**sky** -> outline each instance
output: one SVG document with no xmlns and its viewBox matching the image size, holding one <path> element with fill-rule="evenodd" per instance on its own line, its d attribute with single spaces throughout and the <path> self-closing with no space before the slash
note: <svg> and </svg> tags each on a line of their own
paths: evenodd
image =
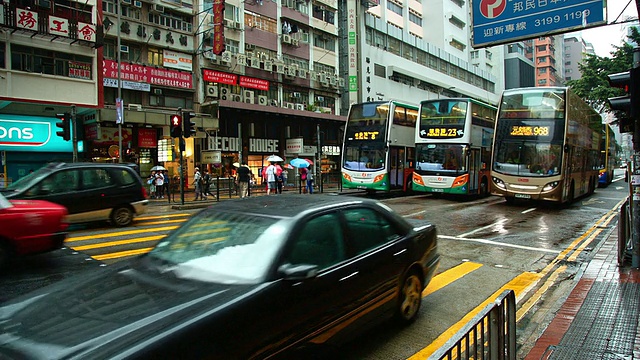
<svg viewBox="0 0 640 360">
<path fill-rule="evenodd" d="M 619 45 L 622 43 L 622 36 L 620 30 L 620 25 L 610 25 L 608 26 L 598 27 L 585 30 L 577 33 L 581 33 L 584 40 L 593 44 L 594 49 L 597 55 L 602 56 L 611 57 L 610 52 L 614 50 L 612 44 Z M 624 9 L 623 14 L 618 21 L 621 21 L 626 15 L 636 17 L 638 16 L 636 8 L 635 0 L 633 0 L 629 3 L 629 0 L 607 0 L 607 23 L 612 23 Z M 629 5 L 625 8 L 628 2 Z"/>
</svg>

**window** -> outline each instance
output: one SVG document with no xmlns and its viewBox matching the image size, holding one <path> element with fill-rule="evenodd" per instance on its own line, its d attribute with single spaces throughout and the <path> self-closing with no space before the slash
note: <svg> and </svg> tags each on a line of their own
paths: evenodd
<svg viewBox="0 0 640 360">
<path fill-rule="evenodd" d="M 163 54 L 162 50 L 154 48 L 149 48 L 148 51 L 148 64 L 159 66 L 163 66 Z"/>
<path fill-rule="evenodd" d="M 245 10 L 244 15 L 244 22 L 245 26 L 249 28 L 253 28 L 272 33 L 277 34 L 281 32 L 277 25 L 277 21 L 274 19 L 255 13 Z"/>
<path fill-rule="evenodd" d="M 6 49 L 6 45 L 4 42 L 0 42 L 0 68 L 6 68 L 5 59 Z"/>
<path fill-rule="evenodd" d="M 539 68 L 539 74 L 543 74 L 547 72 L 547 68 Z"/>
<path fill-rule="evenodd" d="M 92 79 L 92 58 L 89 57 L 37 48 L 18 45 L 13 44 L 11 50 L 11 69 L 14 70 L 70 77 L 78 77 Z M 78 76 L 77 69 L 84 69 L 81 76 Z"/>
<path fill-rule="evenodd" d="M 170 28 L 176 30 L 187 32 L 192 32 L 192 21 L 191 17 L 177 15 L 169 13 L 163 13 L 159 14 L 150 12 L 148 16 L 148 20 L 150 23 Z"/>
<path fill-rule="evenodd" d="M 479 58 L 479 52 L 478 50 L 474 50 L 470 52 L 470 55 L 471 59 L 475 59 Z"/>
<path fill-rule="evenodd" d="M 402 16 L 403 14 L 403 7 L 391 1 L 387 1 L 387 8 L 393 12 L 397 14 Z"/>
<path fill-rule="evenodd" d="M 409 21 L 410 21 L 420 26 L 422 26 L 422 18 L 418 15 L 415 14 L 411 12 L 409 14 Z"/>
<path fill-rule="evenodd" d="M 313 46 L 334 52 L 335 50 L 335 40 L 333 36 L 326 34 L 321 32 L 321 33 L 314 34 L 313 38 L 314 40 Z"/>
<path fill-rule="evenodd" d="M 485 50 L 485 56 L 487 60 L 492 60 L 492 54 L 489 50 Z"/>
<path fill-rule="evenodd" d="M 536 46 L 536 51 L 540 51 L 540 52 L 548 50 L 547 49 L 547 45 L 538 45 L 540 46 Z"/>
<path fill-rule="evenodd" d="M 292 264 L 303 264 L 318 265 L 319 269 L 325 269 L 337 264 L 346 259 L 346 255 L 341 226 L 335 224 L 340 224 L 340 220 L 337 214 L 333 213 L 316 217 L 306 222 L 302 229 L 291 245 L 291 249 L 289 253 L 285 258 L 285 262 Z"/>
<path fill-rule="evenodd" d="M 96 189 L 109 186 L 114 183 L 108 172 L 104 169 L 84 169 L 86 170 L 81 170 L 82 174 L 82 190 L 92 189 Z"/>
<path fill-rule="evenodd" d="M 464 21 L 454 16 L 450 16 L 452 17 L 449 17 L 449 22 L 455 26 L 461 29 L 464 29 L 465 25 L 466 25 Z"/>
<path fill-rule="evenodd" d="M 378 64 L 374 64 L 374 75 L 377 76 L 381 77 L 386 78 L 386 68 L 383 66 Z"/>
<path fill-rule="evenodd" d="M 344 211 L 344 216 L 346 220 L 348 239 L 350 247 L 357 254 L 361 254 L 373 249 L 377 248 L 393 240 L 403 236 L 397 232 L 394 226 L 373 210 L 365 208 L 357 208 Z"/>
<path fill-rule="evenodd" d="M 64 170 L 55 173 L 49 176 L 40 182 L 27 192 L 29 196 L 41 195 L 60 194 L 67 193 L 79 190 L 79 171 L 75 170 Z"/>
</svg>

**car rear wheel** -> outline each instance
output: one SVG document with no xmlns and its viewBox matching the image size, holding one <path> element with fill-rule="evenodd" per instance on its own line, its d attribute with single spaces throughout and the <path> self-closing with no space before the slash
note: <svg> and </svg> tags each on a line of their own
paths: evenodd
<svg viewBox="0 0 640 360">
<path fill-rule="evenodd" d="M 400 290 L 400 296 L 396 313 L 396 318 L 402 323 L 410 323 L 414 321 L 420 309 L 422 298 L 422 290 L 423 290 L 421 278 L 416 272 L 411 272 L 405 277 Z"/>
<path fill-rule="evenodd" d="M 134 214 L 131 208 L 123 206 L 117 208 L 112 211 L 111 216 L 111 222 L 118 227 L 122 227 L 127 226 L 131 224 L 133 220 Z"/>
</svg>

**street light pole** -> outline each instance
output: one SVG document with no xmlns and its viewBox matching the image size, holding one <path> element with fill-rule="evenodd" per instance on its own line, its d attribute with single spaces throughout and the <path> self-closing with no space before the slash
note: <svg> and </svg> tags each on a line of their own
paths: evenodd
<svg viewBox="0 0 640 360">
<path fill-rule="evenodd" d="M 116 0 L 117 4 L 117 68 L 118 66 L 117 75 L 118 76 L 117 83 L 117 99 L 120 99 L 119 104 L 121 105 L 118 105 L 118 101 L 116 101 L 116 105 L 121 107 L 121 117 L 120 121 L 117 121 L 118 125 L 119 140 L 118 143 L 118 162 L 121 163 L 123 162 L 123 158 L 122 154 L 123 152 L 122 145 L 123 147 L 122 140 L 123 136 L 122 131 L 122 123 L 124 120 L 124 108 L 122 99 L 121 68 L 121 4 L 121 0 Z"/>
</svg>

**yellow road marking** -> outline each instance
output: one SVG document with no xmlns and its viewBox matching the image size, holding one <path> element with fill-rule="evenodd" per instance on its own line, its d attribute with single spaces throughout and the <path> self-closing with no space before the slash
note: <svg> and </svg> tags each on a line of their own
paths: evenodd
<svg viewBox="0 0 640 360">
<path fill-rule="evenodd" d="M 145 226 L 150 225 L 166 224 L 173 223 L 179 223 L 188 221 L 188 219 L 179 219 L 175 220 L 165 220 L 161 221 L 145 222 L 142 224 L 136 224 L 139 225 Z"/>
<path fill-rule="evenodd" d="M 176 229 L 179 226 L 168 226 L 164 227 L 143 229 L 130 230 L 111 233 L 95 234 L 84 236 L 71 237 L 66 239 L 64 243 L 79 241 L 89 240 L 103 238 L 119 236 L 130 235 L 136 234 L 153 232 L 160 231 L 167 231 Z"/>
<path fill-rule="evenodd" d="M 188 237 L 200 235 L 215 233 L 222 232 L 226 232 L 231 231 L 231 228 L 214 228 L 216 229 L 211 229 L 198 231 L 194 231 L 186 233 L 180 234 L 179 237 Z"/>
<path fill-rule="evenodd" d="M 447 270 L 435 276 L 428 285 L 426 289 L 422 293 L 422 297 L 424 297 L 439 290 L 447 285 L 452 283 L 466 275 L 474 271 L 483 266 L 482 264 L 471 262 L 465 262 Z"/>
<path fill-rule="evenodd" d="M 93 258 L 100 261 L 105 260 L 123 257 L 130 256 L 140 255 L 148 252 L 152 250 L 154 248 L 140 248 L 142 249 L 138 249 L 120 252 L 100 255 L 93 256 L 92 259 Z"/>
<path fill-rule="evenodd" d="M 557 279 L 559 275 L 565 271 L 567 267 L 566 265 L 561 265 L 557 270 L 553 272 L 540 288 L 517 310 L 516 315 L 516 322 L 520 321 L 526 314 L 539 300 L 550 287 L 554 284 Z"/>
<path fill-rule="evenodd" d="M 159 240 L 167 236 L 165 235 L 154 235 L 156 236 L 151 236 L 131 239 L 114 241 L 104 243 L 100 243 L 80 246 L 71 247 L 73 250 L 78 251 L 90 250 L 95 249 L 116 246 L 131 244 L 143 242 Z"/>
<path fill-rule="evenodd" d="M 136 221 L 145 220 L 151 220 L 167 218 L 176 217 L 180 217 L 191 216 L 194 214 L 184 213 L 179 213 L 177 214 L 170 214 L 154 216 L 146 216 L 136 217 L 135 219 Z"/>
</svg>

